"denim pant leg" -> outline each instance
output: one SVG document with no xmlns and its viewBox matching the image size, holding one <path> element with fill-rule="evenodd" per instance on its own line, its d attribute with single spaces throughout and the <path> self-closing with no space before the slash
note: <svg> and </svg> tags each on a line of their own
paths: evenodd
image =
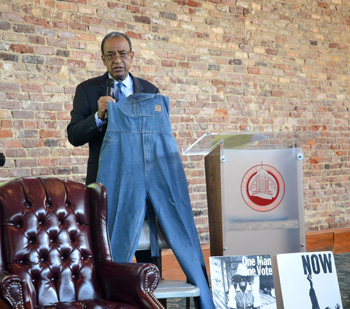
<svg viewBox="0 0 350 309">
<path fill-rule="evenodd" d="M 146 211 L 146 198 L 144 174 L 144 167 L 142 154 L 142 141 L 139 134 L 114 132 L 106 132 L 104 143 L 101 150 L 97 181 L 102 183 L 106 186 L 108 202 L 108 228 L 113 260 L 119 262 L 131 262 L 137 247 Z"/>
<path fill-rule="evenodd" d="M 192 212 L 186 178 L 183 167 L 181 158 L 173 135 L 157 134 L 159 135 L 151 135 L 147 138 L 153 141 L 152 142 L 154 162 L 146 167 L 145 177 L 146 179 L 147 193 L 152 203 L 155 213 L 177 259 L 189 281 L 200 288 L 200 298 L 201 308 L 214 308 L 213 299 L 208 284 L 208 279 L 203 256 Z"/>
<path fill-rule="evenodd" d="M 100 168 L 97 179 L 106 185 L 107 190 L 108 204 L 108 228 L 110 239 L 113 260 L 119 262 L 130 262 L 134 255 L 138 242 L 146 211 L 146 198 L 144 177 L 143 173 L 144 169 L 142 157 L 140 157 L 141 146 L 139 134 L 114 133 L 112 139 L 109 144 L 108 149 L 105 153 L 101 153 L 100 160 L 100 166 L 106 168 Z M 104 164 L 103 160 L 107 160 L 109 164 Z"/>
</svg>

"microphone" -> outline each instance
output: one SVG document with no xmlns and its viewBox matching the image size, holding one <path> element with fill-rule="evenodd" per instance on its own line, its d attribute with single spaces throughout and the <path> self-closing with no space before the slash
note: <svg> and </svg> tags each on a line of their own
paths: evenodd
<svg viewBox="0 0 350 309">
<path fill-rule="evenodd" d="M 113 99 L 114 95 L 114 80 L 110 78 L 108 78 L 106 82 L 107 90 L 107 91 L 106 95 L 112 97 Z M 105 121 L 108 117 L 108 112 L 106 109 L 105 116 Z"/>
<path fill-rule="evenodd" d="M 114 97 L 114 80 L 109 78 L 108 78 L 106 82 L 107 90 L 107 94 L 105 95 L 112 97 Z"/>
</svg>

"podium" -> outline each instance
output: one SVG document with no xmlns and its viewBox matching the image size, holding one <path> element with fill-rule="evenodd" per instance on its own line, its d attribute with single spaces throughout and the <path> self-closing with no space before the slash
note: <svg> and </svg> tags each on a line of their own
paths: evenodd
<svg viewBox="0 0 350 309">
<path fill-rule="evenodd" d="M 302 146 L 315 143 L 317 132 L 245 133 L 209 133 L 204 135 L 182 153 L 186 155 L 205 155 L 205 164 L 211 256 L 270 254 L 272 256 L 283 253 L 301 252 L 305 250 L 304 202 L 303 191 L 303 157 Z"/>
</svg>

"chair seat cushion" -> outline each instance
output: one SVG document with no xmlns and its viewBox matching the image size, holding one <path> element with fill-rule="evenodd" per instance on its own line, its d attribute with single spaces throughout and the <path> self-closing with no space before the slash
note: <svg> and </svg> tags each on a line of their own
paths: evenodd
<svg viewBox="0 0 350 309">
<path fill-rule="evenodd" d="M 185 281 L 171 280 L 160 280 L 159 284 L 154 293 L 155 297 L 159 299 L 172 298 L 179 298 L 198 297 L 200 294 L 200 289 L 196 286 L 189 283 L 183 282 Z"/>
<path fill-rule="evenodd" d="M 58 303 L 45 306 L 35 306 L 35 309 L 90 309 L 106 309 L 110 308 L 123 309 L 140 309 L 138 308 L 127 304 L 105 300 L 97 299 L 99 300 L 90 300 L 82 301 L 66 302 Z"/>
</svg>

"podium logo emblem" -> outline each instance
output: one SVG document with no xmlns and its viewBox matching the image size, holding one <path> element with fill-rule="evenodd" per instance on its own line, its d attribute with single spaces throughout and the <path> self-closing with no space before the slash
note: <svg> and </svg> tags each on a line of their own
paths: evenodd
<svg viewBox="0 0 350 309">
<path fill-rule="evenodd" d="M 259 165 L 254 166 L 247 171 L 244 176 L 241 183 L 241 193 L 244 201 L 251 209 L 261 212 L 267 212 L 272 210 L 279 206 L 284 197 L 285 191 L 285 183 L 281 173 L 277 169 L 270 165 L 263 164 L 263 162 Z"/>
</svg>

